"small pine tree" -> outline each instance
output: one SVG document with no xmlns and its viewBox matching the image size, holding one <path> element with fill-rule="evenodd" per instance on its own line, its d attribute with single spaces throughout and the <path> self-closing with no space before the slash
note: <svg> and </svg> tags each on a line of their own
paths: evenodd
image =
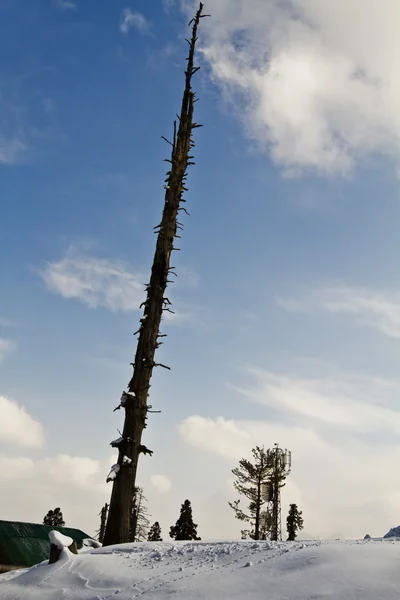
<svg viewBox="0 0 400 600">
<path fill-rule="evenodd" d="M 297 535 L 297 531 L 303 529 L 303 524 L 302 511 L 299 511 L 296 504 L 290 504 L 289 512 L 287 518 L 287 525 L 288 541 L 295 541 Z"/>
<path fill-rule="evenodd" d="M 159 522 L 155 522 L 151 527 L 149 531 L 148 537 L 148 541 L 153 542 L 161 542 L 163 541 L 161 537 L 161 528 Z"/>
<path fill-rule="evenodd" d="M 193 521 L 191 504 L 189 500 L 185 500 L 185 502 L 181 505 L 181 509 L 180 516 L 175 525 L 170 527 L 170 537 L 177 541 L 188 540 L 199 540 L 202 538 L 197 537 L 197 525 Z"/>
<path fill-rule="evenodd" d="M 147 499 L 143 493 L 143 489 L 139 487 L 136 487 L 134 493 L 132 504 L 130 527 L 130 542 L 141 542 L 146 540 L 150 523 L 148 516 L 148 510 L 146 505 Z"/>
<path fill-rule="evenodd" d="M 43 520 L 43 524 L 46 525 L 53 527 L 62 527 L 66 524 L 63 518 L 63 515 L 59 507 L 58 507 L 53 510 L 49 510 Z"/>
<path fill-rule="evenodd" d="M 261 518 L 262 508 L 266 501 L 263 495 L 263 488 L 268 481 L 271 475 L 271 467 L 268 458 L 268 454 L 265 449 L 257 446 L 252 450 L 253 462 L 249 460 L 245 459 L 240 460 L 238 468 L 231 470 L 236 479 L 233 485 L 238 493 L 245 496 L 249 502 L 247 510 L 242 510 L 239 499 L 229 504 L 235 513 L 235 517 L 241 521 L 247 522 L 251 524 L 253 528 L 250 534 L 251 538 L 257 540 L 262 539 L 261 534 L 263 536 Z"/>
</svg>

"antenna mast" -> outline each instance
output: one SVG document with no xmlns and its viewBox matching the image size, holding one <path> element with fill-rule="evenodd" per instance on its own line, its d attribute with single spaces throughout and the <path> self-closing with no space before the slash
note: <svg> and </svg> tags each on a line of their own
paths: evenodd
<svg viewBox="0 0 400 600">
<path fill-rule="evenodd" d="M 265 539 L 276 541 L 282 541 L 281 524 L 281 488 L 285 486 L 285 481 L 291 470 L 291 452 L 286 449 L 281 449 L 278 444 L 275 444 L 273 449 L 267 450 L 267 463 L 270 469 L 270 473 L 268 481 L 264 484 L 262 492 L 263 498 L 267 503 L 267 507 L 264 513 L 264 517 L 265 521 L 263 525 Z"/>
</svg>

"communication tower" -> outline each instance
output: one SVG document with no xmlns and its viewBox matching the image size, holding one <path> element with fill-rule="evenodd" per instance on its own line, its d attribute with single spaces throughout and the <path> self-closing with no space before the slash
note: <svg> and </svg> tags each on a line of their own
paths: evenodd
<svg viewBox="0 0 400 600">
<path fill-rule="evenodd" d="M 274 444 L 274 448 L 267 450 L 267 465 L 269 468 L 269 474 L 267 482 L 263 485 L 262 496 L 267 504 L 265 511 L 262 514 L 263 521 L 262 526 L 263 537 L 272 541 L 282 540 L 281 529 L 281 489 L 285 484 L 286 478 L 289 474 L 291 470 L 291 452 L 286 449 L 281 449 L 278 444 Z"/>
</svg>

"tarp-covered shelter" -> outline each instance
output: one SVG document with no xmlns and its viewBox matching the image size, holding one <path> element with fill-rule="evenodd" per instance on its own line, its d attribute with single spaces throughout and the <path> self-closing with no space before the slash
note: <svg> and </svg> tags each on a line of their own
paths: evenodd
<svg viewBox="0 0 400 600">
<path fill-rule="evenodd" d="M 23 567 L 29 567 L 49 558 L 50 546 L 48 535 L 51 530 L 56 530 L 76 541 L 78 549 L 82 548 L 82 543 L 85 538 L 91 537 L 80 530 L 66 527 L 53 527 L 41 524 L 36 524 L 20 522 L 0 521 L 0 565 L 11 565 Z"/>
</svg>

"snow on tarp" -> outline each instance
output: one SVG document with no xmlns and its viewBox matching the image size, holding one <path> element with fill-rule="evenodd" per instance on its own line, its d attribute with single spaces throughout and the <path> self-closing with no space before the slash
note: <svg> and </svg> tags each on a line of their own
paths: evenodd
<svg viewBox="0 0 400 600">
<path fill-rule="evenodd" d="M 73 544 L 73 539 L 57 531 L 51 530 L 48 535 L 51 544 L 56 545 L 59 549 L 63 550 L 61 549 L 67 548 Z"/>
<path fill-rule="evenodd" d="M 7 600 L 133 600 L 138 598 L 145 600 L 244 600 L 398 600 L 400 585 L 400 544 L 391 540 L 386 543 L 366 542 L 268 542 L 239 541 L 235 542 L 210 542 L 138 543 L 100 548 L 76 555 L 64 551 L 62 560 L 52 565 L 40 565 L 22 573 L 12 579 L 2 581 L 0 575 L 0 600 Z"/>
</svg>

